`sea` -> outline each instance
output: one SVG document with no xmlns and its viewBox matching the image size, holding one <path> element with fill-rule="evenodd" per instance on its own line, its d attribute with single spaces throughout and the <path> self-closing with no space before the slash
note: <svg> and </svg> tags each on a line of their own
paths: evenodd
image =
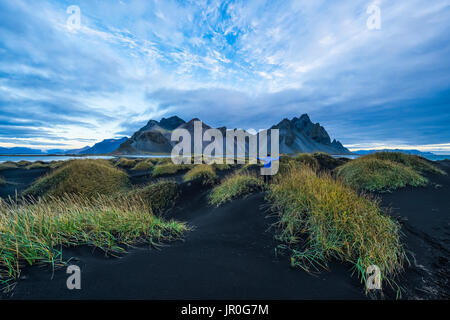
<svg viewBox="0 0 450 320">
<path fill-rule="evenodd" d="M 444 155 L 428 154 L 424 154 L 422 155 L 418 155 L 432 161 L 450 160 L 450 155 Z M 363 155 L 351 154 L 353 155 L 332 155 L 333 157 L 338 158 L 342 157 L 345 158 L 354 159 L 358 158 Z"/>
<path fill-rule="evenodd" d="M 64 161 L 74 159 L 110 159 L 118 157 L 116 156 L 98 156 L 94 155 L 78 156 L 54 155 L 0 155 L 0 163 L 9 162 L 18 162 L 23 160 L 31 162 L 40 161 L 46 162 L 59 161 Z M 124 155 L 119 157 L 134 158 L 167 158 L 171 155 Z M 424 155 L 424 157 L 430 160 L 435 161 L 450 159 L 450 155 L 436 155 Z M 354 154 L 352 155 L 331 155 L 336 158 L 342 157 L 351 159 L 355 159 L 361 156 Z"/>
<path fill-rule="evenodd" d="M 0 163 L 8 162 L 18 162 L 23 160 L 31 162 L 41 161 L 45 162 L 60 161 L 65 161 L 75 159 L 104 159 L 109 160 L 117 157 L 113 156 L 97 156 L 93 155 L 81 156 L 52 155 L 46 156 L 48 155 L 0 155 Z M 170 157 L 170 155 L 134 155 L 132 156 L 122 156 L 120 157 L 135 158 L 163 158 Z"/>
</svg>

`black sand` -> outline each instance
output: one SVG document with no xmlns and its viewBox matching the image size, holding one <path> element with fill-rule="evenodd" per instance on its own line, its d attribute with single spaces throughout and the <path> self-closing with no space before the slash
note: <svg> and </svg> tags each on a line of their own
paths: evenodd
<svg viewBox="0 0 450 320">
<path fill-rule="evenodd" d="M 274 248 L 276 244 L 271 233 L 266 231 L 271 221 L 265 218 L 264 201 L 262 193 L 242 200 L 238 200 L 216 209 L 206 206 L 206 192 L 194 196 L 184 209 L 174 212 L 175 217 L 189 222 L 195 229 L 186 236 L 185 241 L 172 244 L 159 250 L 144 248 L 133 249 L 121 258 L 104 258 L 100 251 L 93 255 L 92 249 L 84 248 L 66 251 L 66 255 L 75 256 L 77 260 L 72 262 L 80 266 L 82 270 L 82 289 L 71 291 L 66 288 L 67 276 L 64 269 L 58 270 L 53 274 L 46 268 L 28 268 L 16 286 L 11 298 L 16 299 L 220 299 L 224 298 L 237 299 L 365 299 L 362 288 L 357 278 L 351 278 L 348 267 L 337 264 L 330 267 L 333 272 L 324 272 L 317 276 L 312 276 L 304 272 L 290 268 L 288 257 L 276 257 Z"/>
<path fill-rule="evenodd" d="M 411 267 L 407 268 L 405 273 L 401 280 L 406 289 L 406 297 L 412 299 L 450 299 L 450 293 L 450 185 L 450 162 L 444 161 L 439 163 L 440 168 L 447 172 L 447 176 L 437 175 L 427 176 L 431 182 L 427 187 L 417 188 L 405 188 L 382 196 L 383 204 L 392 209 L 392 215 L 400 220 L 405 241 L 411 262 Z"/>
<path fill-rule="evenodd" d="M 4 170 L 0 171 L 0 175 L 5 179 L 7 183 L 0 187 L 0 198 L 6 198 L 9 196 L 13 197 L 17 194 L 19 194 L 30 186 L 35 180 L 49 172 L 51 170 L 48 168 L 40 168 L 30 169 L 18 168 L 16 169 L 12 169 Z"/>
<path fill-rule="evenodd" d="M 100 250 L 84 247 L 64 250 L 65 258 L 74 257 L 72 263 L 79 265 L 82 271 L 82 289 L 70 291 L 66 287 L 67 275 L 64 268 L 52 272 L 49 267 L 28 267 L 12 293 L 2 297 L 16 299 L 326 299 L 366 299 L 363 286 L 355 276 L 351 276 L 350 265 L 333 263 L 328 271 L 323 271 L 317 276 L 289 267 L 289 257 L 277 254 L 274 249 L 277 244 L 269 227 L 273 221 L 267 214 L 263 194 L 257 194 L 245 199 L 237 200 L 218 208 L 207 206 L 206 191 L 193 182 L 191 185 L 184 183 L 181 204 L 170 213 L 171 217 L 188 222 L 194 229 L 185 236 L 185 241 L 173 243 L 158 250 L 140 247 L 131 249 L 122 258 L 107 258 Z M 392 215 L 398 218 L 401 223 L 411 263 L 399 280 L 404 290 L 402 299 L 437 299 L 448 298 L 450 223 L 450 176 L 431 176 L 432 185 L 424 188 L 406 188 L 390 194 L 381 195 L 383 205 L 392 207 Z M 387 289 L 384 298 L 395 299 L 395 293 Z M 450 174 L 450 167 L 443 161 L 440 166 Z M 144 178 L 134 180 L 137 185 L 144 182 Z"/>
</svg>

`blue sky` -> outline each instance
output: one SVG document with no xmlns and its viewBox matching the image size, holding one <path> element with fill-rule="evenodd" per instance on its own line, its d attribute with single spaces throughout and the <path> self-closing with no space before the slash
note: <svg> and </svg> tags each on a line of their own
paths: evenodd
<svg viewBox="0 0 450 320">
<path fill-rule="evenodd" d="M 350 0 L 216 1 L 126 0 L 44 1 L 0 0 L 0 147 L 27 146 L 38 148 L 62 148 L 81 147 L 108 138 L 130 135 L 151 119 L 177 115 L 187 120 L 197 117 L 210 125 L 261 129 L 269 127 L 282 119 L 308 113 L 314 122 L 320 122 L 332 136 L 350 148 L 397 147 L 450 152 L 450 0 L 434 0 L 370 1 Z M 366 8 L 374 2 L 381 10 L 381 30 L 371 30 L 366 25 L 369 15 Z M 80 29 L 68 29 L 66 9 L 73 4 L 81 9 Z"/>
</svg>

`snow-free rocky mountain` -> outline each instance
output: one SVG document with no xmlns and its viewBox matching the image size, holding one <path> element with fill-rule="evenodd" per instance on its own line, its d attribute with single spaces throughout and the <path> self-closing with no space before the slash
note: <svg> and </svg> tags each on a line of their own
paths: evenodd
<svg viewBox="0 0 450 320">
<path fill-rule="evenodd" d="M 318 123 L 312 123 L 308 115 L 304 114 L 299 118 L 295 117 L 291 120 L 285 119 L 276 125 L 272 126 L 271 129 L 279 129 L 280 139 L 280 153 L 290 154 L 301 152 L 325 152 L 331 154 L 348 154 L 352 153 L 338 141 L 335 140 L 331 141 L 330 137 L 325 129 Z M 173 147 L 177 142 L 171 142 L 171 134 L 174 129 L 181 128 L 187 129 L 193 138 L 194 126 L 194 121 L 199 120 L 195 118 L 187 122 L 176 116 L 168 118 L 163 118 L 159 121 L 151 120 L 142 128 L 136 132 L 117 149 L 113 154 L 129 154 L 170 153 Z M 203 123 L 203 132 L 211 127 Z M 225 137 L 226 127 L 219 128 Z M 208 145 L 211 142 L 204 142 L 204 146 Z"/>
<path fill-rule="evenodd" d="M 78 149 L 50 149 L 45 151 L 37 149 L 16 147 L 14 148 L 0 148 L 0 155 L 87 155 L 102 154 L 106 154 L 110 153 L 114 151 L 123 143 L 129 138 L 126 137 L 116 139 L 106 139 L 102 141 L 97 143 L 93 147 L 88 146 Z"/>
<path fill-rule="evenodd" d="M 83 151 L 82 154 L 106 154 L 114 151 L 123 143 L 128 140 L 127 136 L 122 138 L 118 139 L 106 139 L 100 142 L 95 144 L 95 145 L 88 149 Z"/>
</svg>

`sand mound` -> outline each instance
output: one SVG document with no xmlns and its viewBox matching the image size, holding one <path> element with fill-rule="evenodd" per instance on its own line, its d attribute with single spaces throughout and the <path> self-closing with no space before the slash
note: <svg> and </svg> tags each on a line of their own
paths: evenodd
<svg viewBox="0 0 450 320">
<path fill-rule="evenodd" d="M 128 176 L 121 170 L 113 167 L 108 161 L 100 160 L 73 160 L 67 162 L 61 167 L 36 181 L 33 185 L 23 193 L 27 196 L 39 197 L 44 196 L 61 196 L 64 194 L 75 194 L 90 197 L 100 194 L 111 194 L 128 188 L 129 184 Z"/>
</svg>

